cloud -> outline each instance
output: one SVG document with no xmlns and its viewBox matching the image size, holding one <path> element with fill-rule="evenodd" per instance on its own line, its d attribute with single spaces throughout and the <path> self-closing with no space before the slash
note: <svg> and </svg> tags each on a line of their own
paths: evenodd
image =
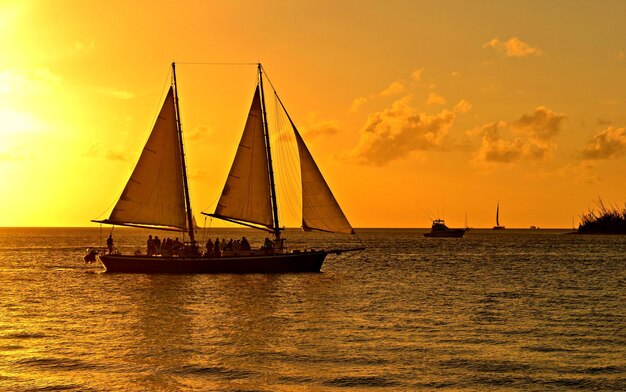
<svg viewBox="0 0 626 392">
<path fill-rule="evenodd" d="M 506 41 L 500 41 L 499 39 L 495 38 L 483 45 L 483 48 L 491 48 L 504 55 L 509 58 L 521 58 L 533 55 L 540 55 L 543 53 L 539 48 L 533 47 L 522 41 L 517 37 L 513 37 Z"/>
<path fill-rule="evenodd" d="M 362 164 L 371 164 L 379 166 L 383 166 L 393 161 L 407 156 L 416 151 L 439 150 L 445 149 L 448 133 L 456 117 L 455 113 L 445 109 L 438 113 L 433 115 L 418 113 L 412 105 L 412 100 L 410 95 L 397 100 L 388 108 L 376 113 L 371 113 L 361 131 L 360 139 L 356 147 L 344 156 Z"/>
<path fill-rule="evenodd" d="M 626 57 L 626 56 L 623 51 L 621 51 L 619 52 L 610 54 L 609 57 L 615 60 L 619 61 L 623 61 Z"/>
<path fill-rule="evenodd" d="M 99 88 L 95 90 L 101 94 L 109 96 L 117 99 L 128 100 L 134 98 L 134 94 L 130 91 L 112 88 Z"/>
<path fill-rule="evenodd" d="M 560 132 L 562 123 L 565 118 L 564 114 L 554 112 L 544 106 L 542 106 L 535 109 L 533 113 L 529 114 L 525 114 L 511 124 L 512 127 L 517 130 L 525 133 L 538 140 L 548 140 L 555 136 Z"/>
<path fill-rule="evenodd" d="M 1 118 L 0 132 L 5 136 L 9 134 L 16 134 L 27 133 L 43 129 L 43 125 L 32 113 L 0 109 L 0 120 Z"/>
<path fill-rule="evenodd" d="M 126 162 L 131 161 L 125 153 L 115 150 L 103 145 L 101 141 L 97 140 L 81 155 L 85 157 L 98 158 L 102 158 L 106 160 L 113 161 L 117 161 Z"/>
<path fill-rule="evenodd" d="M 455 112 L 466 113 L 470 110 L 471 110 L 472 106 L 468 101 L 462 99 L 462 100 L 458 102 L 454 109 Z"/>
<path fill-rule="evenodd" d="M 562 131 L 562 124 L 566 115 L 554 112 L 543 106 L 535 109 L 532 113 L 523 115 L 518 119 L 509 123 L 502 121 L 494 122 L 468 131 L 468 136 L 480 135 L 482 139 L 480 147 L 472 160 L 474 164 L 497 163 L 508 163 L 520 160 L 538 160 L 546 158 L 556 148 L 555 137 Z M 510 140 L 501 135 L 505 132 L 511 133 L 516 136 Z"/>
<path fill-rule="evenodd" d="M 52 93 L 57 87 L 61 85 L 62 77 L 54 73 L 45 67 L 32 68 L 10 69 L 0 72 L 0 94 L 5 95 L 18 95 L 25 96 Z"/>
<path fill-rule="evenodd" d="M 596 163 L 592 161 L 583 161 L 576 165 L 570 163 L 563 167 L 558 170 L 557 174 L 564 178 L 573 179 L 575 182 L 590 185 L 594 185 L 600 182 L 601 178 L 598 172 L 598 168 Z"/>
<path fill-rule="evenodd" d="M 74 49 L 79 52 L 84 51 L 90 51 L 94 49 L 95 47 L 95 42 L 93 38 L 88 40 L 82 41 L 75 41 L 74 44 Z"/>
<path fill-rule="evenodd" d="M 394 81 L 396 82 L 391 83 L 387 88 L 380 93 L 381 96 L 387 96 L 398 95 L 404 92 L 405 91 L 405 87 L 403 83 L 399 81 Z"/>
<path fill-rule="evenodd" d="M 607 106 L 615 106 L 619 104 L 619 102 L 617 99 L 613 99 L 610 98 L 606 99 L 602 99 L 600 102 L 600 104 Z"/>
<path fill-rule="evenodd" d="M 197 126 L 190 130 L 191 131 L 186 131 L 185 136 L 186 134 L 186 139 L 195 141 L 207 139 L 213 132 L 211 128 L 204 126 Z"/>
<path fill-rule="evenodd" d="M 331 136 L 335 135 L 339 132 L 339 128 L 334 121 L 328 121 L 320 123 L 308 128 L 303 134 L 303 137 L 308 141 L 312 141 Z"/>
<path fill-rule="evenodd" d="M 202 169 L 198 169 L 189 171 L 189 178 L 195 180 L 205 180 L 209 178 L 210 178 L 210 174 L 208 170 L 204 169 L 200 168 Z"/>
<path fill-rule="evenodd" d="M 367 103 L 367 98 L 363 97 L 359 97 L 355 99 L 354 99 L 351 106 L 350 111 L 354 113 L 358 112 L 362 106 L 366 103 Z"/>
<path fill-rule="evenodd" d="M 505 163 L 517 160 L 523 155 L 524 143 L 521 139 L 517 138 L 512 141 L 506 140 L 500 136 L 501 129 L 506 127 L 506 123 L 502 122 L 496 122 L 484 125 L 471 133 L 478 133 L 482 135 L 482 141 L 481 146 L 474 159 L 474 162 L 496 162 Z"/>
<path fill-rule="evenodd" d="M 422 74 L 424 70 L 425 69 L 421 68 L 413 71 L 411 75 L 411 79 L 416 82 L 417 82 L 421 81 L 422 77 Z"/>
<path fill-rule="evenodd" d="M 17 153 L 14 151 L 9 152 L 0 150 L 0 163 L 5 162 L 16 161 L 25 159 L 24 155 L 20 153 Z"/>
<path fill-rule="evenodd" d="M 596 132 L 593 137 L 580 152 L 580 157 L 584 160 L 597 160 L 613 158 L 626 154 L 626 129 L 622 128 L 608 127 L 607 129 Z"/>
<path fill-rule="evenodd" d="M 444 97 L 433 92 L 431 92 L 428 97 L 426 103 L 426 104 L 431 105 L 445 105 L 447 102 L 445 98 Z"/>
</svg>

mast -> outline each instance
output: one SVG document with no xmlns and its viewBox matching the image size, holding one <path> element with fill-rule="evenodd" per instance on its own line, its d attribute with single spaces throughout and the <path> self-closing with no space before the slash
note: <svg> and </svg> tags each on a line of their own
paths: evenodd
<svg viewBox="0 0 626 392">
<path fill-rule="evenodd" d="M 259 82 L 261 99 L 262 120 L 266 142 L 266 149 L 269 173 L 270 185 L 270 193 L 273 212 L 274 226 L 273 231 L 276 240 L 280 240 L 280 230 L 277 205 L 275 185 L 272 160 L 271 156 L 270 139 L 269 135 L 265 102 L 263 85 L 262 68 L 261 63 L 258 63 Z"/>
<path fill-rule="evenodd" d="M 177 125 L 179 140 L 179 144 L 181 160 L 182 170 L 185 201 L 185 206 L 186 210 L 189 234 L 192 247 L 195 247 L 195 240 L 193 222 L 193 217 L 192 213 L 189 193 L 184 151 L 182 129 L 180 115 L 175 68 L 175 62 L 172 62 L 173 83 L 174 91 L 174 102 Z"/>
</svg>

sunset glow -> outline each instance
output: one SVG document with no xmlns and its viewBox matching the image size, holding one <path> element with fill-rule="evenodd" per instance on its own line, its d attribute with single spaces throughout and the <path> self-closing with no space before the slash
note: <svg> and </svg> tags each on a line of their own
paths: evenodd
<svg viewBox="0 0 626 392">
<path fill-rule="evenodd" d="M 430 227 L 430 217 L 444 217 L 449 225 L 481 227 L 494 226 L 496 202 L 500 201 L 500 222 L 508 227 L 568 227 L 600 197 L 608 206 L 626 203 L 626 42 L 626 2 L 509 2 L 323 1 L 319 2 L 137 1 L 84 2 L 68 1 L 6 1 L 0 3 L 0 108 L 0 226 L 89 226 L 91 219 L 102 218 L 120 194 L 138 158 L 169 85 L 171 61 L 179 62 L 180 101 L 192 201 L 198 223 L 205 221 L 199 211 L 211 212 L 224 184 L 250 104 L 256 76 L 255 66 L 203 66 L 190 63 L 262 63 L 353 227 Z M 285 211 L 284 225 L 299 226 L 298 220 Z"/>
</svg>

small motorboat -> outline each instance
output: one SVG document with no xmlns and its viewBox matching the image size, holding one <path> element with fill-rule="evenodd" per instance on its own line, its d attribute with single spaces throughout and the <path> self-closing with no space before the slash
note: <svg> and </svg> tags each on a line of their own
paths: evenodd
<svg viewBox="0 0 626 392">
<path fill-rule="evenodd" d="M 455 228 L 448 228 L 445 224 L 444 220 L 440 219 L 435 219 L 432 224 L 431 231 L 428 233 L 424 233 L 424 237 L 454 237 L 458 238 L 463 237 L 467 229 Z"/>
</svg>

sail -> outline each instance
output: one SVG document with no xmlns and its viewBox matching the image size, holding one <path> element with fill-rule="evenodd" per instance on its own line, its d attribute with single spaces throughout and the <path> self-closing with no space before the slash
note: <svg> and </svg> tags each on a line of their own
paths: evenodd
<svg viewBox="0 0 626 392">
<path fill-rule="evenodd" d="M 291 124 L 296 138 L 300 160 L 302 184 L 302 226 L 305 231 L 312 229 L 331 232 L 340 232 L 354 234 L 354 231 L 329 188 L 311 154 L 292 121 Z"/>
<path fill-rule="evenodd" d="M 221 196 L 218 202 L 214 216 L 257 224 L 272 228 L 273 224 L 266 145 L 263 125 L 259 87 L 257 86 L 241 140 L 236 153 L 235 158 Z"/>
<path fill-rule="evenodd" d="M 499 203 L 498 201 L 496 212 L 496 226 L 500 226 L 499 223 Z"/>
<path fill-rule="evenodd" d="M 117 224 L 127 224 L 161 226 L 185 229 L 186 219 L 181 160 L 175 111 L 173 89 L 170 88 L 151 133 L 134 170 L 126 186 L 106 223 Z"/>
</svg>

